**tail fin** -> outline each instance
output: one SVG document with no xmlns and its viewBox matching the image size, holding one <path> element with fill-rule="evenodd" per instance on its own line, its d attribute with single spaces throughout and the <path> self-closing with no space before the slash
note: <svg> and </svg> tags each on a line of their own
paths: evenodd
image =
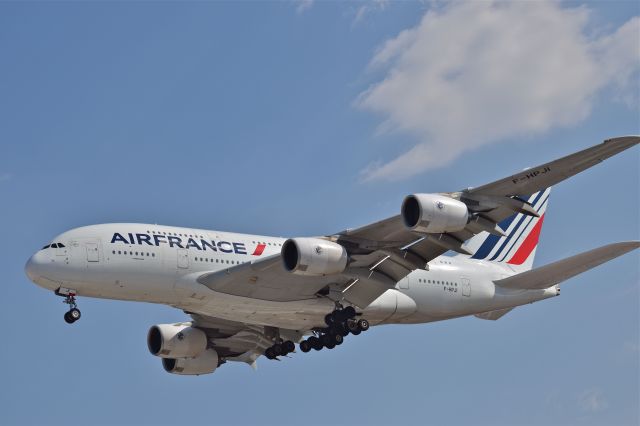
<svg viewBox="0 0 640 426">
<path fill-rule="evenodd" d="M 473 254 L 470 258 L 475 259 L 507 263 L 517 270 L 521 271 L 530 270 L 532 267 L 541 230 L 545 215 L 551 187 L 530 196 L 527 200 L 541 216 L 535 217 L 517 213 L 500 222 L 500 227 L 505 231 L 506 237 L 501 237 L 484 232 L 475 236 L 466 244 L 466 248 Z"/>
</svg>

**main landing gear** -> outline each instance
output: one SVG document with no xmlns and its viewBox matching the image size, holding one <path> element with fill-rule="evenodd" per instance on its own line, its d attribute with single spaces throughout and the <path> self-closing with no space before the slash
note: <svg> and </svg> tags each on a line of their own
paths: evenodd
<svg viewBox="0 0 640 426">
<path fill-rule="evenodd" d="M 77 306 L 75 297 L 75 293 L 69 293 L 65 295 L 59 294 L 65 298 L 64 303 L 69 305 L 69 310 L 64 315 L 64 319 L 68 324 L 72 324 L 81 318 L 81 313 Z"/>
<path fill-rule="evenodd" d="M 295 345 L 293 341 L 287 340 L 289 341 L 281 341 L 276 343 L 272 346 L 266 349 L 265 354 L 267 358 L 272 360 L 277 358 L 279 356 L 284 356 L 290 353 L 295 351 Z"/>
<path fill-rule="evenodd" d="M 312 349 L 318 351 L 324 348 L 331 349 L 342 344 L 345 337 L 350 334 L 357 335 L 369 329 L 369 322 L 365 319 L 356 320 L 356 310 L 351 306 L 341 309 L 337 309 L 324 317 L 327 327 L 319 330 L 315 335 L 303 340 L 299 345 L 302 352 L 308 352 Z"/>
</svg>

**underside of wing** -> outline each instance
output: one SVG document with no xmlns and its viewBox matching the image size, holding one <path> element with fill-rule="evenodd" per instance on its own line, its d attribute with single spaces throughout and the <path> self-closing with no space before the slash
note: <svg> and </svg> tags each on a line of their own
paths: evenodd
<svg viewBox="0 0 640 426">
<path fill-rule="evenodd" d="M 233 295 L 263 300 L 280 301 L 289 301 L 313 298 L 317 292 L 332 283 L 345 281 L 343 277 L 332 275 L 316 277 L 302 277 L 290 273 L 284 269 L 280 253 L 259 260 L 242 264 L 214 272 L 206 273 L 198 277 L 197 281 L 215 291 Z"/>
</svg>

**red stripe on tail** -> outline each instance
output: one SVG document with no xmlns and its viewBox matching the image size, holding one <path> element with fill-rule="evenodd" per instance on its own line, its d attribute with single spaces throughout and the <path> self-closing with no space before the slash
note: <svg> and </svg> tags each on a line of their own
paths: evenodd
<svg viewBox="0 0 640 426">
<path fill-rule="evenodd" d="M 544 219 L 544 215 L 542 215 L 530 233 L 523 242 L 511 259 L 507 263 L 516 265 L 520 265 L 525 262 L 538 243 L 541 230 Z"/>
</svg>

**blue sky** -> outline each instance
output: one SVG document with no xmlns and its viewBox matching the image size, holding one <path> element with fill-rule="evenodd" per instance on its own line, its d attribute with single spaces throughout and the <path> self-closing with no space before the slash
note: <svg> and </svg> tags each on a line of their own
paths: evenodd
<svg viewBox="0 0 640 426">
<path fill-rule="evenodd" d="M 0 317 L 5 326 L 0 361 L 0 424 L 126 424 L 455 424 L 635 424 L 639 422 L 640 333 L 639 254 L 629 254 L 566 283 L 561 297 L 517 309 L 495 323 L 469 318 L 425 325 L 380 327 L 351 340 L 337 350 L 295 355 L 279 363 L 260 359 L 257 373 L 245 365 L 227 364 L 213 375 L 191 378 L 168 375 L 147 351 L 145 339 L 149 325 L 182 320 L 186 315 L 169 307 L 81 298 L 83 320 L 71 327 L 64 323 L 62 300 L 30 283 L 22 270 L 27 257 L 57 234 L 80 225 L 117 221 L 146 222 L 284 236 L 327 234 L 396 214 L 406 193 L 447 191 L 476 186 L 619 135 L 640 134 L 638 18 L 640 7 L 636 2 L 555 3 L 521 2 L 511 4 L 380 2 L 312 2 L 50 2 L 0 2 L 0 196 L 3 202 L 1 262 L 5 292 Z M 635 148 L 559 185 L 552 195 L 535 263 L 539 265 L 610 242 L 640 238 L 640 150 Z"/>
</svg>

